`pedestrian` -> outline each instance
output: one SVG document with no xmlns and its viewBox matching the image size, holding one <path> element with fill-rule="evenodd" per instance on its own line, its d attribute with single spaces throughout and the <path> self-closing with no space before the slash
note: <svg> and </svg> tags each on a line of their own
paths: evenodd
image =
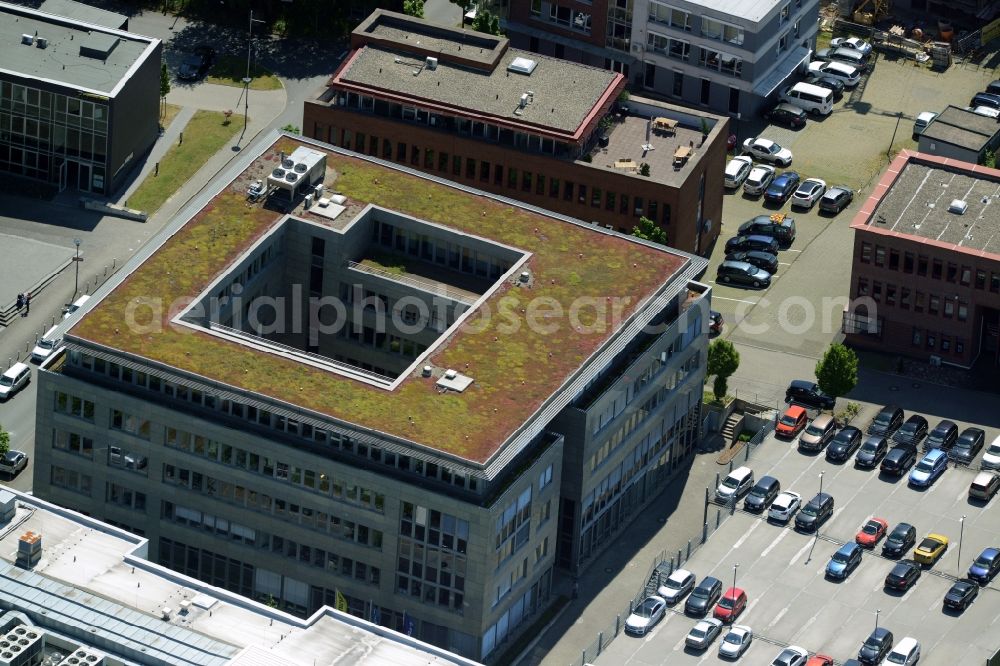
<svg viewBox="0 0 1000 666">
<path fill-rule="evenodd" d="M 24 305 L 24 294 L 18 292 L 16 302 L 16 308 L 19 315 L 21 310 Z"/>
<path fill-rule="evenodd" d="M 30 313 L 31 292 L 26 292 L 25 297 L 25 305 L 26 307 L 24 316 L 28 316 Z"/>
</svg>

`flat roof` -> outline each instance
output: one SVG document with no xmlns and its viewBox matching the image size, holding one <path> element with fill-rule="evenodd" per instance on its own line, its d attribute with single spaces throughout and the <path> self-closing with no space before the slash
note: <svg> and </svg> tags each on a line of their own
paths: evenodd
<svg viewBox="0 0 1000 666">
<path fill-rule="evenodd" d="M 40 10 L 47 13 L 69 18 L 84 22 L 115 29 L 124 29 L 128 22 L 127 16 L 95 7 L 91 5 L 73 0 L 45 0 L 41 5 Z"/>
<path fill-rule="evenodd" d="M 50 81 L 82 90 L 113 96 L 135 68 L 148 56 L 159 42 L 155 39 L 100 26 L 96 24 L 0 2 L 0 70 L 23 77 Z M 36 38 L 31 45 L 24 43 L 23 35 L 42 38 L 47 42 L 43 49 Z"/>
<path fill-rule="evenodd" d="M 734 23 L 741 23 L 748 21 L 757 22 L 764 18 L 779 4 L 788 2 L 788 0 L 683 0 L 678 4 L 682 8 L 688 5 L 731 16 Z M 665 1 L 665 4 L 673 4 L 678 7 L 676 2 Z"/>
<path fill-rule="evenodd" d="M 18 491 L 0 491 L 5 502 L 13 496 L 19 508 L 0 539 L 0 607 L 25 612 L 37 626 L 132 663 L 196 666 L 246 666 L 265 663 L 275 666 L 312 666 L 316 664 L 348 663 L 360 666 L 424 666 L 429 663 L 453 666 L 474 666 L 475 662 L 325 606 L 309 618 L 298 618 L 223 589 L 212 586 L 146 560 L 147 540 L 122 530 Z M 30 571 L 14 566 L 20 537 L 30 531 L 41 536 L 41 559 Z M 163 619 L 163 608 L 172 610 L 168 620 Z M 192 602 L 185 612 L 180 603 L 185 600 Z"/>
<path fill-rule="evenodd" d="M 684 270 L 694 270 L 697 260 L 674 249 L 658 246 L 414 171 L 317 142 L 274 134 L 274 142 L 256 154 L 248 154 L 212 182 L 204 196 L 175 219 L 156 243 L 103 289 L 109 290 L 67 335 L 169 366 L 206 379 L 295 405 L 392 438 L 477 463 L 485 463 L 528 424 L 607 343 L 664 293 Z M 531 273 L 531 289 L 516 286 L 516 279 L 501 284 L 479 302 L 470 316 L 475 323 L 439 340 L 426 361 L 437 368 L 451 368 L 475 380 L 463 393 L 439 393 L 434 379 L 412 373 L 390 391 L 286 358 L 171 324 L 170 307 L 160 310 L 160 330 L 153 335 L 127 326 L 137 304 L 156 302 L 170 304 L 199 294 L 244 251 L 282 220 L 284 213 L 246 204 L 245 190 L 251 179 L 275 166 L 281 151 L 288 153 L 304 144 L 327 153 L 326 191 L 344 194 L 347 216 L 372 204 L 531 254 L 520 269 Z M 595 305 L 574 323 L 573 308 L 588 302 Z M 602 314 L 590 315 L 605 303 Z"/>
<path fill-rule="evenodd" d="M 586 166 L 616 173 L 622 173 L 644 179 L 635 167 L 644 163 L 650 164 L 650 179 L 678 188 L 693 171 L 710 146 L 712 142 L 701 143 L 702 135 L 701 129 L 690 124 L 680 125 L 672 132 L 651 131 L 647 142 L 647 118 L 630 116 L 613 124 L 607 134 L 609 144 L 605 147 L 595 146 L 591 152 L 592 161 Z M 674 154 L 682 147 L 687 147 L 690 153 L 676 169 L 674 166 Z M 665 109 L 662 117 L 675 115 Z M 626 160 L 632 162 L 628 167 L 621 164 Z"/>
<path fill-rule="evenodd" d="M 995 119 L 980 115 L 964 108 L 949 106 L 934 119 L 924 130 L 921 136 L 929 141 L 933 140 L 943 142 L 973 151 L 978 152 L 988 145 L 993 138 L 1000 130 L 1000 125 Z"/>
<path fill-rule="evenodd" d="M 917 240 L 948 249 L 1000 259 L 1000 171 L 951 159 L 904 150 L 894 160 L 869 198 L 852 222 L 852 228 Z M 965 214 L 949 212 L 951 202 L 957 199 L 967 202 Z"/>
</svg>

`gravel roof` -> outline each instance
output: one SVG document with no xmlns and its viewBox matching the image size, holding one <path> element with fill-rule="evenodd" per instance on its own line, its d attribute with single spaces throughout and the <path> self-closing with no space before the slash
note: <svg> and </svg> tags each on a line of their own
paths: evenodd
<svg viewBox="0 0 1000 666">
<path fill-rule="evenodd" d="M 602 96 L 613 83 L 616 75 L 610 71 L 515 49 L 508 49 L 492 72 L 471 69 L 441 61 L 434 70 L 423 67 L 424 60 L 412 54 L 370 45 L 363 47 L 351 63 L 340 75 L 341 80 L 418 99 L 427 100 L 472 112 L 568 132 L 577 130 Z M 537 66 L 530 75 L 508 72 L 507 67 L 517 56 L 536 61 Z M 517 114 L 521 95 L 530 91 L 534 92 L 533 101 Z"/>
</svg>

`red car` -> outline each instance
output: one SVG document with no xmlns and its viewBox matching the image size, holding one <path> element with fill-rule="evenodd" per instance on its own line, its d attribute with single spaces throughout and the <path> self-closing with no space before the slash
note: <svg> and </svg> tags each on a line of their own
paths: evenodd
<svg viewBox="0 0 1000 666">
<path fill-rule="evenodd" d="M 805 665 L 806 666 L 834 666 L 834 662 L 833 658 L 822 654 L 817 654 L 809 658 Z"/>
<path fill-rule="evenodd" d="M 775 428 L 775 435 L 781 437 L 792 439 L 808 424 L 808 415 L 806 411 L 802 406 L 796 405 L 792 405 L 787 408 L 785 412 L 778 421 Z"/>
<path fill-rule="evenodd" d="M 714 617 L 725 622 L 733 622 L 745 608 L 747 603 L 747 595 L 743 589 L 735 587 L 730 587 L 721 598 L 715 607 L 713 613 Z"/>
<path fill-rule="evenodd" d="M 888 525 L 884 519 L 878 518 L 872 518 L 867 521 L 856 536 L 856 543 L 863 547 L 872 548 L 884 537 L 887 531 Z"/>
</svg>

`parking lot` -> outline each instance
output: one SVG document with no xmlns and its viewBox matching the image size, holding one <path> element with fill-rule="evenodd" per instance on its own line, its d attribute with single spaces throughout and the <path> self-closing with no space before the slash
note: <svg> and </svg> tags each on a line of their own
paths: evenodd
<svg viewBox="0 0 1000 666">
<path fill-rule="evenodd" d="M 921 643 L 921 666 L 980 665 L 1000 647 L 1000 578 L 993 580 L 964 613 L 942 610 L 942 600 L 957 575 L 964 575 L 972 561 L 987 546 L 1000 546 L 1000 521 L 996 521 L 997 496 L 986 505 L 968 500 L 968 488 L 979 467 L 978 457 L 971 467 L 950 467 L 928 490 L 909 488 L 905 478 L 885 477 L 874 471 L 828 462 L 822 453 L 802 454 L 795 443 L 770 437 L 756 449 L 748 464 L 758 479 L 767 473 L 779 479 L 783 489 L 800 493 L 804 504 L 821 489 L 835 498 L 835 511 L 814 537 L 768 521 L 763 516 L 738 510 L 728 518 L 728 509 L 710 505 L 707 516 L 713 528 L 719 511 L 723 523 L 682 567 L 695 573 L 699 581 L 708 574 L 721 580 L 725 589 L 735 583 L 748 594 L 748 606 L 735 623 L 751 626 L 756 637 L 739 664 L 767 666 L 787 643 L 833 657 L 838 664 L 853 657 L 876 624 L 890 629 L 898 640 L 909 635 Z M 903 594 L 885 592 L 883 582 L 895 562 L 881 556 L 881 545 L 863 554 L 862 563 L 841 583 L 824 577 L 827 561 L 842 543 L 853 540 L 860 527 L 872 516 L 884 518 L 891 527 L 905 521 L 916 527 L 918 543 L 929 532 L 949 536 L 950 547 L 938 562 L 925 570 L 915 585 Z M 703 653 L 686 648 L 683 639 L 698 619 L 683 615 L 682 601 L 644 638 L 620 636 L 593 662 L 598 665 L 685 664 L 718 663 L 719 638 Z M 864 429 L 878 408 L 869 406 L 853 423 Z M 987 427 L 987 443 L 998 434 L 998 428 Z"/>
</svg>

